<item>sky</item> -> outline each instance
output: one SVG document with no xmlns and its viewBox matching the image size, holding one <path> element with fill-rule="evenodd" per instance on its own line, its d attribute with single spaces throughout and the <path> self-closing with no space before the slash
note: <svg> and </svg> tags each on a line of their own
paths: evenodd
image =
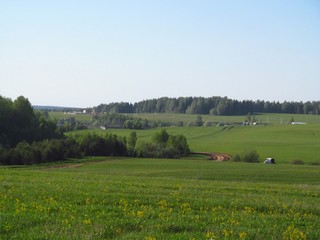
<svg viewBox="0 0 320 240">
<path fill-rule="evenodd" d="M 320 0 L 225 0 L 130 0 L 66 0 L 0 0 L 0 95 L 13 100 L 22 94 L 34 105 L 66 106 L 73 107 L 93 107 L 102 103 L 121 102 L 135 102 L 159 97 L 220 96 L 240 100 L 291 101 L 320 101 Z"/>
</svg>

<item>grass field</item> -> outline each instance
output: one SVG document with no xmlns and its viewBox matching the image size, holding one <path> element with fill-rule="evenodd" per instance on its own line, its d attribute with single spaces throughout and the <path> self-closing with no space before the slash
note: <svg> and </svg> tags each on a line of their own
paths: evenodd
<svg viewBox="0 0 320 240">
<path fill-rule="evenodd" d="M 300 122 L 305 122 L 309 124 L 314 123 L 320 124 L 320 115 L 290 114 L 253 114 L 258 122 L 262 121 L 261 122 L 265 124 L 274 124 L 276 125 L 285 123 L 290 121 L 293 117 L 295 121 Z M 194 122 L 198 116 L 194 114 L 180 114 L 158 113 L 146 113 L 144 114 L 140 113 L 138 114 L 127 114 L 138 118 L 147 119 L 151 121 L 155 121 L 168 122 L 172 124 L 177 124 L 181 121 L 186 125 L 190 122 Z M 204 122 L 209 121 L 209 122 L 220 123 L 220 122 L 228 124 L 229 123 L 239 123 L 243 122 L 246 118 L 246 116 L 223 116 L 205 115 L 201 115 Z M 49 116 L 54 119 L 59 119 L 64 118 L 75 117 L 78 121 L 83 122 L 91 122 L 92 116 L 87 114 L 80 114 L 74 115 L 70 114 L 66 114 L 63 112 L 49 112 Z"/>
<path fill-rule="evenodd" d="M 49 112 L 49 114 L 50 118 L 55 119 L 64 119 L 74 117 L 77 121 L 82 122 L 91 122 L 92 118 L 92 116 L 88 114 L 69 114 L 62 112 Z"/>
<path fill-rule="evenodd" d="M 308 164 L 320 164 L 320 124 L 291 125 L 285 124 L 281 125 L 256 126 L 245 126 L 203 127 L 172 127 L 166 128 L 169 134 L 182 134 L 186 136 L 190 147 L 192 151 L 223 152 L 233 155 L 239 153 L 240 155 L 243 151 L 252 150 L 256 150 L 260 155 L 261 161 L 267 157 L 272 157 L 276 159 L 277 163 L 288 163 L 294 160 L 301 160 Z M 159 129 L 152 129 L 148 130 L 140 130 L 136 131 L 140 140 L 148 140 Z M 124 129 L 110 129 L 106 132 L 128 137 L 132 130 Z M 100 134 L 106 134 L 105 130 L 95 129 L 97 130 L 88 130 Z M 67 134 L 73 134 L 89 132 L 86 130 Z"/>
<path fill-rule="evenodd" d="M 291 114 L 266 114 L 253 114 L 257 121 L 266 124 L 275 124 L 273 125 L 283 124 L 290 121 L 293 117 L 295 121 L 299 122 L 314 123 L 320 123 L 320 115 Z M 169 122 L 173 124 L 178 124 L 179 121 L 182 121 L 186 126 L 190 122 L 195 122 L 198 115 L 194 114 L 179 114 L 157 113 L 151 114 L 149 113 L 143 114 L 131 114 L 134 116 L 155 121 Z M 223 116 L 205 115 L 201 115 L 205 123 L 207 121 L 217 123 L 226 123 L 224 124 L 233 123 L 239 123 L 243 122 L 246 118 L 246 116 Z"/>
<path fill-rule="evenodd" d="M 168 127 L 167 130 L 170 134 L 182 134 L 186 136 L 190 147 L 192 151 L 201 152 L 223 152 L 231 155 L 240 154 L 245 151 L 255 150 L 259 153 L 261 162 L 268 157 L 272 157 L 276 159 L 278 163 L 288 163 L 299 159 L 307 164 L 320 164 L 320 115 L 286 114 L 258 114 L 254 116 L 264 123 L 269 123 L 268 125 L 244 126 L 180 127 Z M 176 124 L 182 120 L 186 126 L 190 122 L 195 120 L 197 116 L 190 114 L 133 114 L 134 116 L 148 119 L 154 121 L 170 122 L 172 124 Z M 241 122 L 245 119 L 245 116 L 221 116 L 203 115 L 203 121 L 228 123 Z M 74 116 L 80 121 L 90 121 L 91 115 L 69 115 L 57 112 L 52 112 L 49 116 L 58 118 L 70 116 Z M 148 140 L 159 129 L 150 129 L 148 130 L 136 130 L 140 140 Z M 110 129 L 106 132 L 128 137 L 132 130 L 124 129 Z M 289 121 L 292 117 L 299 122 L 305 122 L 308 124 L 302 125 L 295 125 L 283 124 Z M 80 133 L 89 131 L 105 135 L 105 131 L 98 129 L 75 132 Z M 67 134 L 75 134 L 74 132 Z"/>
<path fill-rule="evenodd" d="M 94 160 L 84 160 L 62 164 L 36 166 L 20 168 L 0 167 L 0 206 L 1 212 L 0 239 L 177 239 L 320 239 L 320 207 L 319 203 L 320 191 L 320 171 L 318 166 L 272 165 L 225 162 L 217 162 L 200 160 L 131 159 L 121 158 L 101 158 Z"/>
</svg>

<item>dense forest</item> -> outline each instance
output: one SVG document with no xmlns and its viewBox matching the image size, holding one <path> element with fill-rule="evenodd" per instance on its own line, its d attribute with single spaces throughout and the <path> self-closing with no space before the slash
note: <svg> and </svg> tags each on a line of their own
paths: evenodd
<svg viewBox="0 0 320 240">
<path fill-rule="evenodd" d="M 200 97 L 184 97 L 174 98 L 162 97 L 162 98 L 146 100 L 135 103 L 134 104 L 125 102 L 105 104 L 101 104 L 93 108 L 96 112 L 119 113 L 178 113 L 201 114 L 224 115 L 245 115 L 249 113 L 279 113 L 302 114 L 320 114 L 320 101 L 296 102 L 274 102 L 259 100 L 255 101 L 249 100 L 245 100 L 241 101 L 230 99 L 226 97 L 212 97 L 208 98 Z"/>
</svg>

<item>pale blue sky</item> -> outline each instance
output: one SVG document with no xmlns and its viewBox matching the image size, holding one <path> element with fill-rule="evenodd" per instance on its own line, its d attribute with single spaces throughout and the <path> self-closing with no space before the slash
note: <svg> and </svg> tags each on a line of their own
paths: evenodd
<svg viewBox="0 0 320 240">
<path fill-rule="evenodd" d="M 72 0 L 0 0 L 0 95 L 14 99 L 20 95 L 28 97 L 32 104 L 84 107 L 95 106 L 99 104 L 120 101 L 136 102 L 141 100 L 166 96 L 170 97 L 191 96 L 226 96 L 233 99 L 243 100 L 298 101 L 320 100 L 320 0 L 292 0 L 288 1 L 276 0 L 256 1 L 242 0 L 179 1 L 169 0 L 122 1 Z"/>
</svg>

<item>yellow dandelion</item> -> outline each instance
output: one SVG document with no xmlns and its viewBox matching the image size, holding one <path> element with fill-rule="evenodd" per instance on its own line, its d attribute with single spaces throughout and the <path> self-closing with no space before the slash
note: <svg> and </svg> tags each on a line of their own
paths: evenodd
<svg viewBox="0 0 320 240">
<path fill-rule="evenodd" d="M 147 240 L 155 240 L 157 239 L 153 236 L 148 236 L 144 239 Z"/>
<path fill-rule="evenodd" d="M 246 238 L 248 234 L 246 232 L 242 231 L 239 233 L 239 238 L 242 239 L 246 239 Z"/>
<path fill-rule="evenodd" d="M 141 217 L 140 218 L 144 216 L 144 212 L 142 211 L 137 211 L 137 215 L 136 213 L 137 217 Z"/>
<path fill-rule="evenodd" d="M 84 222 L 84 224 L 89 225 L 91 225 L 91 220 L 90 219 L 86 219 L 82 222 Z"/>
</svg>

